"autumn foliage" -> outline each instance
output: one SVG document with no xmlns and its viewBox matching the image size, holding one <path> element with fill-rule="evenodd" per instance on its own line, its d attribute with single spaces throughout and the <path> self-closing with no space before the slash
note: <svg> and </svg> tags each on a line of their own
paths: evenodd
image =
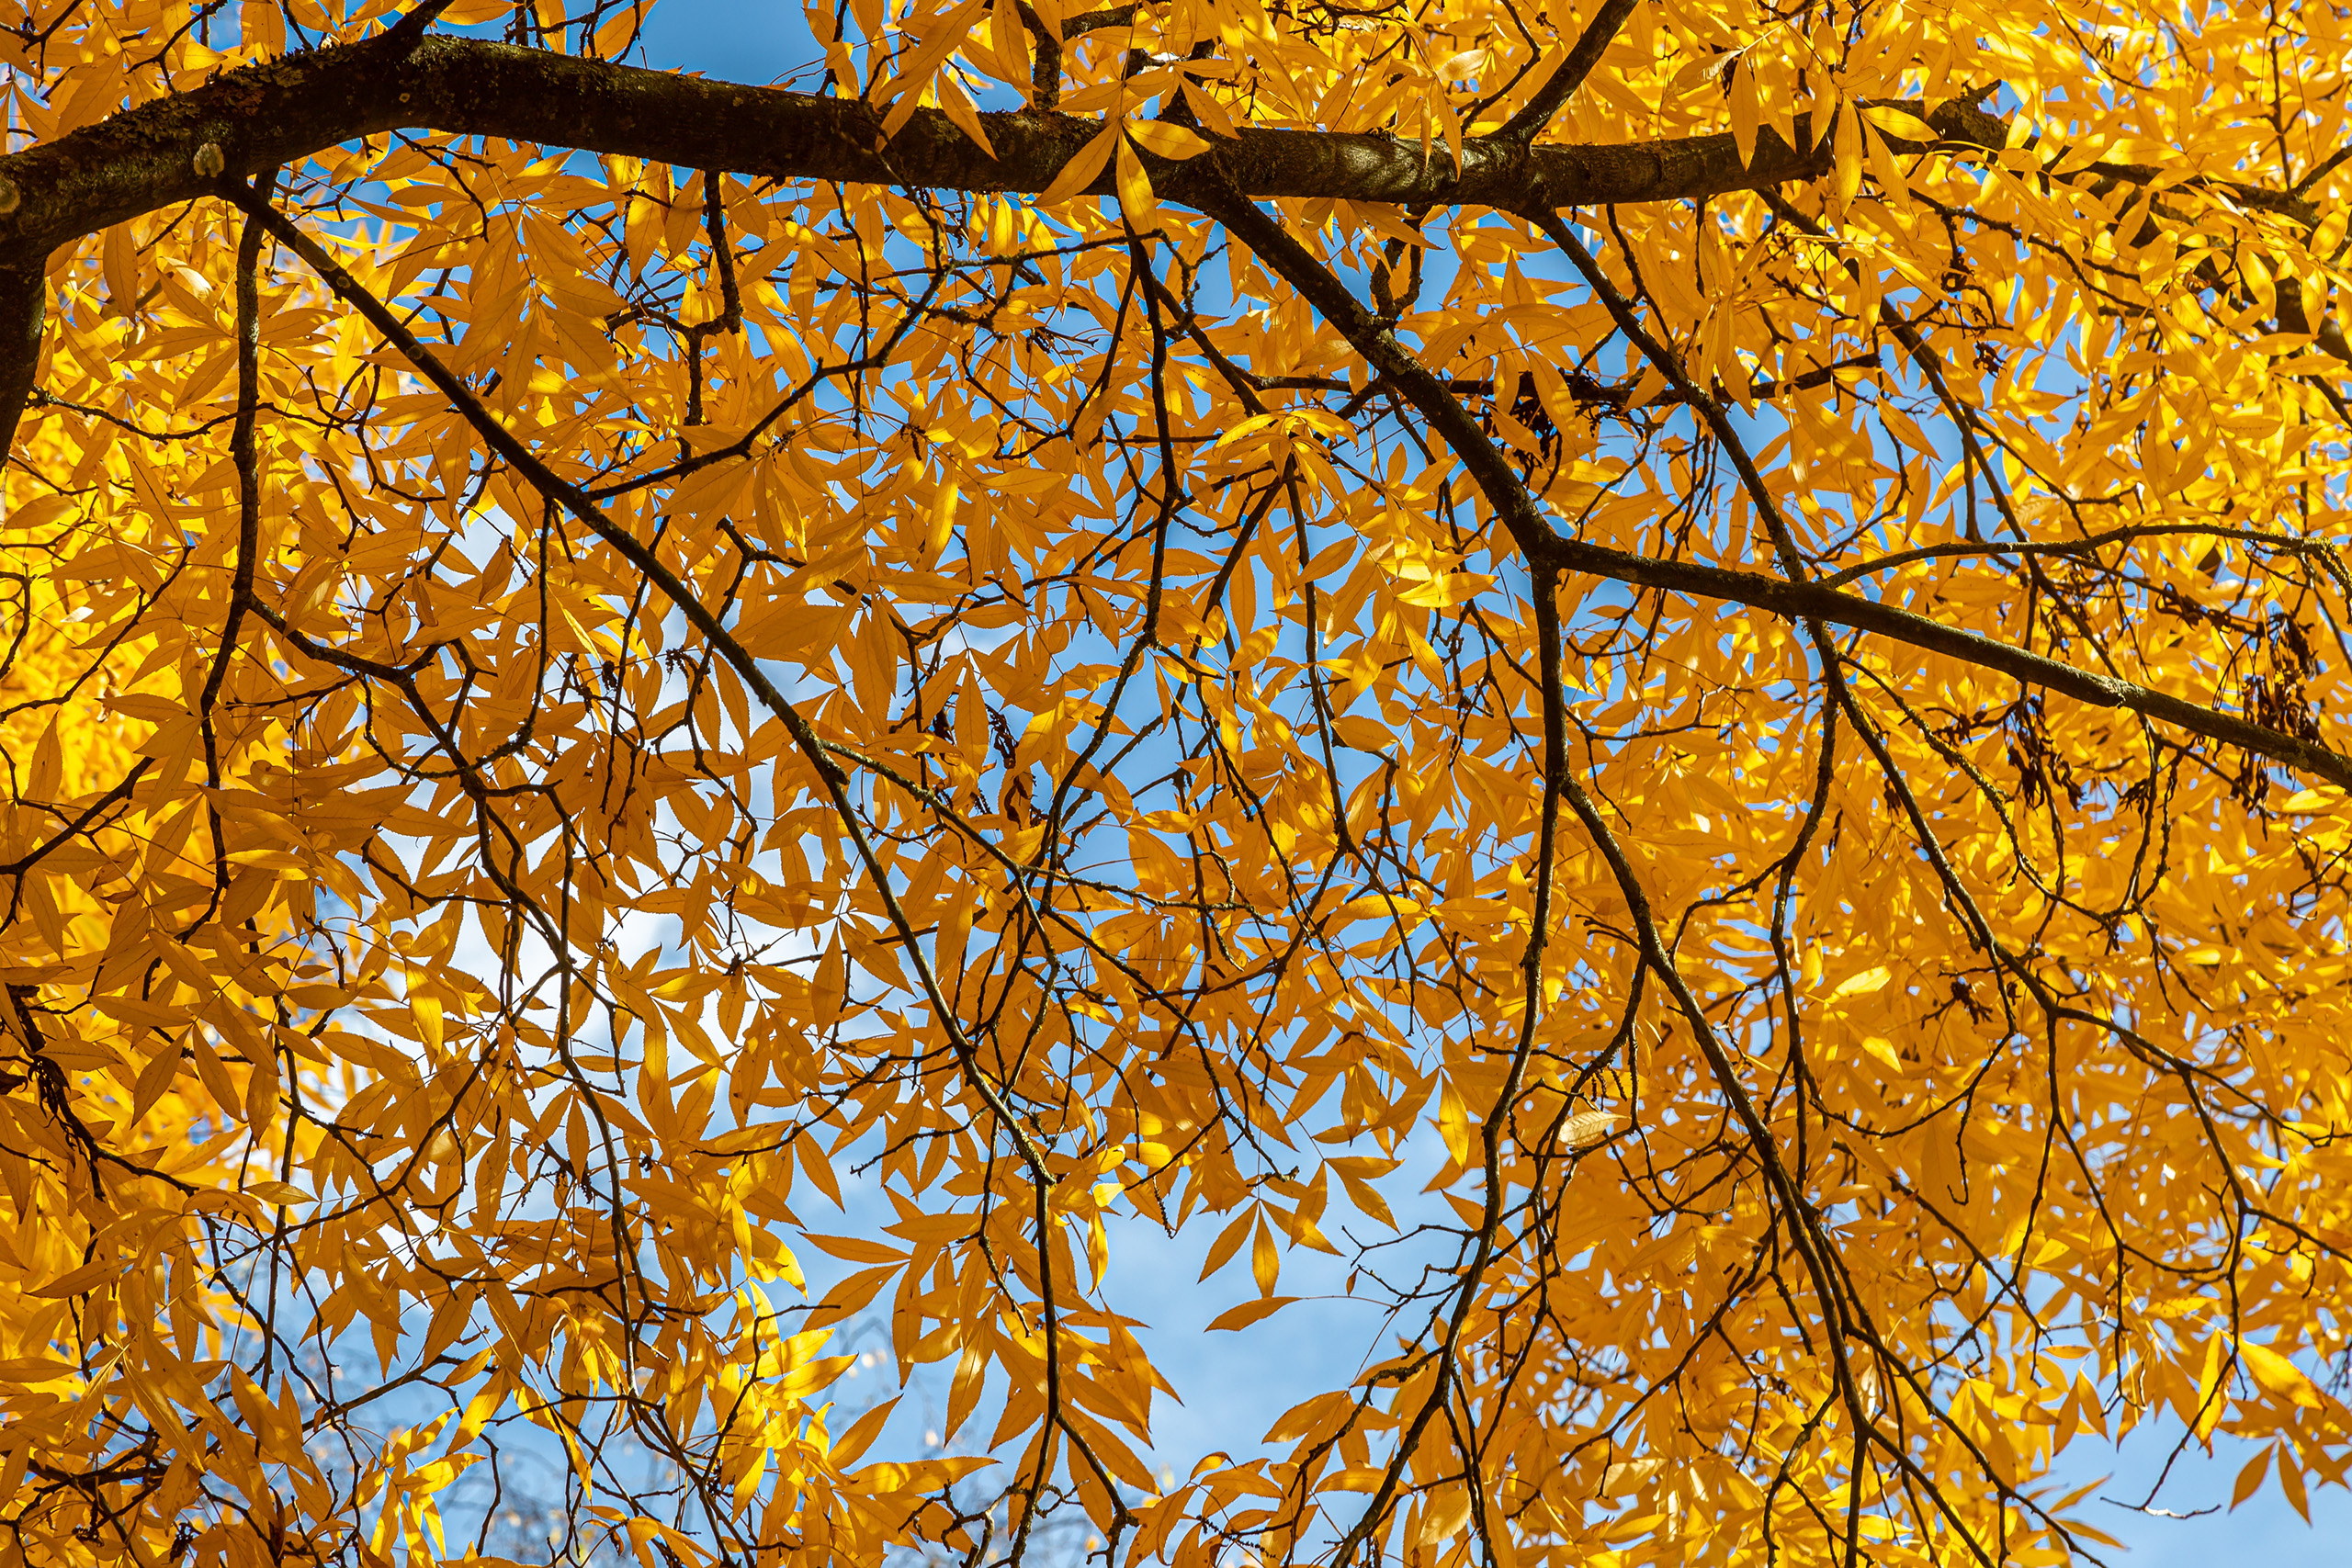
<svg viewBox="0 0 2352 1568">
<path fill-rule="evenodd" d="M 819 59 L 774 89 L 645 70 L 639 6 L 10 0 L 0 183 L 0 1552 L 28 1564 L 413 1563 L 473 1554 L 698 1568 L 1091 1555 L 1103 1566 L 2058 1562 L 2103 1539 L 2052 1466 L 2125 1430 L 2259 1443 L 2239 1494 L 2343 1482 L 2352 1237 L 2348 502 L 2352 36 L 2340 9 L 1837 0 L 1157 0 L 1083 14 L 1055 0 L 859 0 L 808 14 Z M 1329 1390 L 1205 1456 L 1152 1440 L 1182 1369 L 1155 1363 L 1136 1304 L 1196 1288 L 1238 1337 L 1317 1313 L 1355 1336 Z M 849 1395 L 849 1325 L 873 1332 L 885 1381 L 945 1391 L 937 1445 Z M 1141 1278 L 1120 1243 L 1155 1226 L 1204 1247 L 1207 1281 Z M 537 1453 L 560 1483 L 525 1523 L 505 1465 Z M 1343 1259 L 1345 1312 L 1302 1285 L 1308 1252 Z"/>
</svg>

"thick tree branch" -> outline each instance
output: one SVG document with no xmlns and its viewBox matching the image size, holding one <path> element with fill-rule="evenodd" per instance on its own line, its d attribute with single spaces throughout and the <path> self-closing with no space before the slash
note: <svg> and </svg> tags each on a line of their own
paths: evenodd
<svg viewBox="0 0 2352 1568">
<path fill-rule="evenodd" d="M 938 110 L 917 110 L 895 137 L 881 138 L 876 116 L 864 102 L 718 82 L 465 39 L 387 37 L 240 70 L 203 87 L 136 107 L 0 161 L 19 203 L 0 218 L 0 254 L 40 253 L 151 210 L 214 194 L 214 185 L 192 162 L 206 142 L 220 148 L 227 176 L 241 179 L 356 138 L 403 130 L 501 137 L 755 176 L 978 190 L 1043 191 L 1102 127 L 1099 119 L 1048 112 L 981 115 L 997 156 L 981 152 Z M 1768 129 L 1744 168 L 1729 133 L 1604 146 L 1528 145 L 1503 134 L 1466 141 L 1459 170 L 1445 151 L 1383 134 L 1251 129 L 1189 164 L 1145 160 L 1160 198 L 1188 203 L 1222 182 L 1250 197 L 1331 197 L 1400 204 L 1547 207 L 1676 199 L 1815 178 L 1830 166 L 1826 145 L 1799 152 Z M 2000 145 L 2003 122 L 1964 105 L 1911 106 L 1955 144 Z M 1111 193 L 1108 169 L 1092 188 Z M 1813 141 L 1800 117 L 1799 141 Z"/>
<path fill-rule="evenodd" d="M 918 109 L 894 137 L 882 137 L 877 114 L 865 102 L 725 83 L 472 39 L 423 36 L 405 24 L 375 39 L 243 69 L 0 160 L 0 435 L 10 435 L 31 387 L 42 264 L 54 248 L 145 213 L 213 194 L 216 177 L 244 178 L 355 140 L 401 130 L 484 136 L 630 156 L 740 175 L 969 190 L 1043 191 L 1101 130 L 1098 119 L 1038 110 L 981 116 L 995 154 L 982 152 L 938 109 Z M 1797 116 L 1793 146 L 1768 127 L 1745 163 L 1729 133 L 1605 145 L 1530 144 L 1535 123 L 1521 115 L 1495 134 L 1464 141 L 1459 166 L 1447 151 L 1385 134 L 1251 128 L 1189 163 L 1143 159 L 1159 198 L 1206 209 L 1222 191 L 1251 197 L 1324 197 L 1408 206 L 1485 206 L 1526 213 L 1584 205 L 1682 199 L 1811 180 L 1827 173 L 1832 152 Z M 2007 123 L 1963 103 L 1897 105 L 1926 119 L 1951 148 L 2003 146 Z M 1609 5 L 1536 97 L 1560 96 L 1591 68 L 1623 6 Z M 2304 196 L 2230 185 L 2233 200 L 2312 223 L 2317 213 Z M 2156 171 L 2098 163 L 2075 176 L 2144 181 Z M 1114 172 L 1107 166 L 1090 190 L 1110 195 Z M 1117 21 L 1117 7 L 1078 19 Z"/>
<path fill-rule="evenodd" d="M 972 190 L 1043 191 L 1102 129 L 1096 118 L 1039 111 L 982 115 L 995 155 L 981 152 L 938 109 L 919 109 L 895 137 L 882 137 L 877 115 L 865 102 L 735 85 L 471 39 L 420 36 L 403 26 L 370 40 L 242 69 L 198 89 L 142 105 L 0 161 L 0 435 L 10 439 L 34 382 L 45 257 L 57 247 L 159 209 L 217 194 L 218 178 L 242 179 L 354 140 L 401 130 L 488 136 L 654 160 L 717 174 Z M 1460 168 L 1447 152 L 1381 134 L 1251 129 L 1190 163 L 1144 158 L 1159 197 L 1197 207 L 1218 192 L 1416 205 L 1556 206 L 1674 199 L 1812 179 L 1826 172 L 1830 155 L 1798 118 L 1798 152 L 1768 129 L 1744 167 L 1729 134 L 1602 146 L 1531 145 L 1512 130 L 1464 142 Z M 1910 105 L 1956 145 L 2001 145 L 2003 122 L 1968 107 Z M 1555 81 L 1589 68 L 1582 39 Z M 1091 190 L 1111 195 L 1114 171 L 1107 167 Z"/>
<path fill-rule="evenodd" d="M 23 409 L 32 394 L 37 375 L 45 315 L 46 278 L 43 254 L 36 253 L 20 253 L 0 259 L 0 458 L 12 450 L 15 433 Z"/>
</svg>

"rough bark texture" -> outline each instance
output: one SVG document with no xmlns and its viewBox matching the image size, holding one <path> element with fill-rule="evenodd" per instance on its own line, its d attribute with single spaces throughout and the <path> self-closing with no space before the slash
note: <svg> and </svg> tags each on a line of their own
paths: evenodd
<svg viewBox="0 0 2352 1568">
<path fill-rule="evenodd" d="M 0 258 L 0 459 L 12 450 L 15 434 L 24 409 L 34 389 L 45 318 L 47 281 L 40 254 Z"/>
<path fill-rule="evenodd" d="M 404 130 L 494 136 L 752 175 L 976 190 L 1041 191 L 1102 128 L 1100 120 L 1046 111 L 982 115 L 995 157 L 980 151 L 938 110 L 920 110 L 887 141 L 879 133 L 879 115 L 862 102 L 722 83 L 471 39 L 390 36 L 241 70 L 197 90 L 151 103 L 0 161 L 0 175 L 16 186 L 20 204 L 0 220 L 0 253 L 42 252 L 165 205 L 218 194 L 219 186 L 195 166 L 199 147 L 218 145 L 229 177 L 239 179 L 358 137 Z M 1818 177 L 1830 164 L 1826 145 L 1796 150 L 1770 130 L 1760 131 L 1752 164 L 1743 166 L 1730 134 L 1607 145 L 1526 145 L 1510 135 L 1468 140 L 1459 169 L 1444 149 L 1374 134 L 1253 129 L 1189 164 L 1145 158 L 1161 197 L 1184 203 L 1215 182 L 1251 197 L 1333 197 L 1369 202 L 1525 209 L 1683 198 Z M 1999 146 L 2003 123 L 1965 105 L 1912 106 L 1955 143 Z"/>
</svg>

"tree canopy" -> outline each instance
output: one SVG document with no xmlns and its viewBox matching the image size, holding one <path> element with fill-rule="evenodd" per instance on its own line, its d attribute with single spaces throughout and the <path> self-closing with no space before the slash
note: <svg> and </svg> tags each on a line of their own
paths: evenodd
<svg viewBox="0 0 2352 1568">
<path fill-rule="evenodd" d="M 1105 1567 L 2059 1562 L 2103 1543 L 2059 1456 L 2137 1427 L 2259 1443 L 2237 1494 L 2343 1482 L 2352 1454 L 2347 690 L 2352 28 L 2341 6 L 1763 0 L 855 0 L 807 13 L 818 58 L 776 85 L 645 68 L 639 3 L 17 0 L 0 9 L 10 142 L 0 159 L 0 1526 L 11 1561 L 165 1568 L 504 1557 L 741 1568 L 1083 1555 Z M 1167 1452 L 1150 1424 L 1182 1394 L 1136 1305 L 1208 1292 L 1237 1337 L 1317 1314 L 1350 1340 L 1333 1386 L 1212 1453 Z M 946 1389 L 935 1442 L 849 1399 L 848 1324 L 874 1324 L 888 1383 Z M 1127 1243 L 1151 1226 L 1205 1250 L 1204 1281 L 1139 1279 Z M 509 1463 L 532 1450 L 562 1480 L 522 1529 Z"/>
</svg>

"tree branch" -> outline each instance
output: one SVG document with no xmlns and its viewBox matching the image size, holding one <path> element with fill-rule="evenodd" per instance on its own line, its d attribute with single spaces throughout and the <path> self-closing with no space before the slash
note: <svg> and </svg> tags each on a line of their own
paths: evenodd
<svg viewBox="0 0 2352 1568">
<path fill-rule="evenodd" d="M 0 436 L 11 436 L 31 385 L 43 263 L 54 248 L 156 209 L 215 194 L 217 177 L 244 178 L 351 141 L 401 130 L 491 137 L 634 157 L 754 177 L 989 191 L 1042 192 L 1102 130 L 1097 118 L 1036 110 L 980 115 L 994 154 L 981 151 L 939 109 L 919 109 L 888 139 L 865 102 L 719 82 L 468 39 L 424 36 L 404 24 L 370 39 L 250 66 L 0 159 Z M 1684 199 L 1811 180 L 1828 173 L 1833 154 L 1802 114 L 1793 122 L 1794 145 L 1767 127 L 1744 163 L 1730 133 L 1603 145 L 1531 144 L 1537 124 L 1522 113 L 1494 135 L 1464 141 L 1458 167 L 1450 152 L 1382 133 L 1250 128 L 1186 163 L 1142 156 L 1159 198 L 1203 209 L 1221 192 L 1423 207 L 1483 206 L 1513 211 Z M 1966 104 L 1903 102 L 1951 149 L 2003 147 L 2007 122 Z M 1596 62 L 1625 1 L 1611 0 L 1529 108 L 1563 97 Z M 2312 224 L 2317 211 L 2304 196 L 2228 184 L 2233 200 Z M 2146 182 L 2156 170 L 2094 163 L 2075 176 Z M 1065 33 L 1120 21 L 1121 6 L 1066 23 Z M 1107 166 L 1088 193 L 1112 195 L 1114 172 Z M 197 166 L 204 148 L 218 148 L 222 166 Z M 1928 146 L 1889 139 L 1897 152 Z"/>
<path fill-rule="evenodd" d="M 1577 539 L 1556 538 L 1539 552 L 1539 560 L 1637 586 L 1747 605 L 1792 619 L 1810 617 L 1851 627 L 2007 674 L 2096 706 L 2125 708 L 2223 744 L 2238 747 L 2352 790 L 2352 761 L 2335 750 L 2145 686 L 2086 671 L 1876 600 L 1860 598 L 1824 587 L 1692 561 L 1662 559 L 1624 552 Z"/>
<path fill-rule="evenodd" d="M 557 473 L 492 414 L 468 385 L 437 358 L 393 312 L 256 191 L 232 179 L 210 192 L 233 203 L 309 265 L 337 297 L 358 312 L 453 404 L 492 452 L 507 462 L 534 490 L 579 521 L 640 571 L 733 668 L 750 691 L 784 726 L 802 751 L 872 879 L 876 892 L 921 981 L 926 1000 L 951 1037 L 980 1098 L 1005 1126 L 1028 1168 L 1040 1180 L 1047 1179 L 1043 1156 L 983 1068 L 917 945 L 917 932 L 899 903 L 846 792 L 848 776 L 806 716 L 786 698 L 758 662 L 684 581 L 650 547 Z"/>
<path fill-rule="evenodd" d="M 752 176 L 976 190 L 1044 191 L 1102 126 L 1095 118 L 1033 111 L 980 115 L 997 155 L 982 152 L 938 109 L 917 109 L 898 134 L 885 140 L 865 103 L 714 81 L 467 39 L 385 37 L 238 70 L 202 87 L 159 99 L 0 160 L 19 203 L 0 217 L 0 255 L 40 253 L 153 209 L 215 194 L 214 181 L 193 167 L 198 147 L 217 144 L 228 176 L 240 179 L 356 139 L 401 130 L 499 137 Z M 1462 168 L 1443 150 L 1381 134 L 1250 128 L 1203 157 L 1181 164 L 1144 157 L 1158 196 L 1187 204 L 1223 183 L 1251 197 L 1338 197 L 1362 202 L 1528 208 L 1678 199 L 1817 178 L 1832 161 L 1799 116 L 1800 152 L 1766 129 L 1745 167 L 1728 133 L 1611 145 L 1527 145 L 1508 132 L 1465 141 Z M 2001 146 L 2005 123 L 1968 106 L 1907 104 L 1954 144 Z M 1108 168 L 1090 190 L 1112 194 Z"/>
<path fill-rule="evenodd" d="M 486 135 L 650 158 L 718 173 L 978 189 L 1042 190 L 1101 126 L 1091 118 L 1038 112 L 984 116 L 997 156 L 980 152 L 938 111 L 918 111 L 896 138 L 881 139 L 865 104 L 720 83 L 474 40 L 388 33 L 374 39 L 242 70 L 198 90 L 155 101 L 0 161 L 0 176 L 19 197 L 0 222 L 0 422 L 11 433 L 31 383 L 48 250 L 164 205 L 223 194 L 222 175 L 232 181 L 357 137 L 404 127 Z M 2123 706 L 2352 788 L 2352 762 L 2332 750 L 2134 683 L 2092 674 L 1875 601 L 1730 569 L 1640 557 L 1560 536 L 1461 404 L 1252 198 L 1276 195 L 1382 202 L 1484 205 L 1521 212 L 1577 204 L 1668 199 L 1812 178 L 1827 169 L 1826 146 L 1799 153 L 1768 130 L 1744 168 L 1728 134 L 1608 147 L 1515 147 L 1492 137 L 1466 141 L 1463 166 L 1388 136 L 1255 129 L 1186 164 L 1148 159 L 1157 193 L 1216 216 L 1286 277 L 1425 414 L 1469 468 L 1530 561 L 1852 626 L 2004 671 L 2098 705 Z M 1951 142 L 2000 146 L 2007 128 L 1996 116 L 1949 103 L 1925 116 Z M 2306 219 L 2303 197 L 2233 189 L 2250 204 Z M 223 167 L 198 171 L 197 150 L 218 146 Z M 2132 179 L 2139 170 L 2100 164 L 2084 173 Z M 1800 116 L 1799 143 L 1814 141 Z"/>
<path fill-rule="evenodd" d="M 13 449 L 14 436 L 24 407 L 34 392 L 45 316 L 46 277 L 43 254 L 20 252 L 0 261 L 0 459 Z"/>
<path fill-rule="evenodd" d="M 1415 358 L 1293 234 L 1246 199 L 1229 195 L 1204 200 L 1203 205 L 1317 309 L 1373 367 L 1389 378 L 1454 451 L 1532 569 L 1565 569 L 1637 586 L 1744 604 L 1797 620 L 1808 617 L 1852 627 L 1996 671 L 2098 706 L 2121 707 L 2245 750 L 2352 789 L 2352 761 L 2334 750 L 2221 711 L 2117 678 L 2094 673 L 1878 601 L 1776 577 L 1691 561 L 1652 558 L 1562 536 L 1493 443 L 1441 380 Z"/>
<path fill-rule="evenodd" d="M 1497 134 L 1497 141 L 1526 145 L 1541 131 L 1589 74 L 1641 0 L 1603 0 L 1600 10 L 1574 43 L 1563 62 Z"/>
</svg>

